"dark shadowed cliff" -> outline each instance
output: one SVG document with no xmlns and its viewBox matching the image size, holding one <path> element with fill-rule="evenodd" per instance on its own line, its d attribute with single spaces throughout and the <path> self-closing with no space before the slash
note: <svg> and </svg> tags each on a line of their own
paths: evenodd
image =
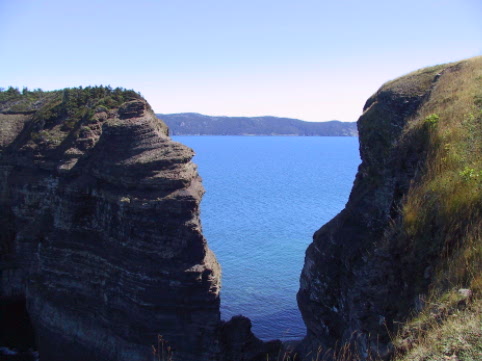
<svg viewBox="0 0 482 361">
<path fill-rule="evenodd" d="M 133 91 L 97 87 L 49 92 L 8 90 L 0 94 L 0 226 L 1 230 L 0 247 L 0 341 L 2 345 L 21 347 L 33 333 L 42 360 L 124 360 L 129 361 L 157 359 L 152 346 L 158 347 L 158 336 L 167 342 L 163 347 L 166 353 L 168 345 L 177 360 L 218 360 L 228 353 L 241 360 L 267 353 L 266 347 L 250 333 L 250 322 L 242 318 L 226 323 L 221 322 L 219 309 L 220 269 L 201 232 L 199 204 L 204 191 L 192 159 L 194 151 L 169 139 L 167 126 L 157 118 L 146 101 Z M 13 310 L 21 315 L 8 321 L 6 316 Z M 22 330 L 15 336 L 10 330 Z"/>
<path fill-rule="evenodd" d="M 424 360 L 430 355 L 441 357 L 458 353 L 459 357 L 482 345 L 459 334 L 452 337 L 464 340 L 464 347 L 440 346 L 434 342 L 418 346 L 417 342 L 434 334 L 447 324 L 449 316 L 457 312 L 481 323 L 480 307 L 475 311 L 467 306 L 469 294 L 478 298 L 481 290 L 482 248 L 482 57 L 456 63 L 423 69 L 383 85 L 367 102 L 358 123 L 361 156 L 362 160 L 348 203 L 341 213 L 315 233 L 313 241 L 307 251 L 298 294 L 298 303 L 307 327 L 307 335 L 300 350 L 312 355 L 349 343 L 352 351 L 362 359 L 388 356 L 395 351 L 397 356 L 413 360 Z M 424 322 L 414 325 L 412 319 L 420 321 L 423 314 Z M 426 356 L 416 356 L 423 347 Z"/>
<path fill-rule="evenodd" d="M 357 136 L 356 122 L 342 122 L 338 121 L 316 122 L 308 122 L 295 119 L 266 116 L 260 117 L 241 117 L 209 116 L 196 113 L 181 113 L 177 114 L 155 114 L 168 125 L 172 135 L 270 135 L 305 136 Z"/>
<path fill-rule="evenodd" d="M 194 151 L 169 139 L 167 127 L 136 92 L 100 87 L 52 92 L 6 90 L 0 96 L 0 344 L 27 348 L 35 343 L 43 360 L 122 360 L 129 361 L 157 359 L 158 340 L 167 341 L 175 360 L 267 360 L 280 349 L 280 343 L 264 344 L 250 332 L 250 320 L 240 316 L 223 323 L 219 317 L 220 268 L 200 231 L 199 204 L 203 191 L 195 166 L 191 161 Z M 362 161 L 347 205 L 341 213 L 316 232 L 306 254 L 297 298 L 308 332 L 298 349 L 297 359 L 322 360 L 317 356 L 326 353 L 328 359 L 341 348 L 345 353 L 338 361 L 371 360 L 393 356 L 398 360 L 480 360 L 482 353 L 482 238 L 482 57 L 423 69 L 387 83 L 367 101 L 358 125 Z"/>
</svg>

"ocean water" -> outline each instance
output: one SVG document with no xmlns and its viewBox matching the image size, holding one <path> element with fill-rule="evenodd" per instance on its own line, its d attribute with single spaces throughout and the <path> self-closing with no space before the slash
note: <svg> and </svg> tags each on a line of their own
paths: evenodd
<svg viewBox="0 0 482 361">
<path fill-rule="evenodd" d="M 206 191 L 201 204 L 201 218 L 204 234 L 222 267 L 221 312 L 222 318 L 227 320 L 236 315 L 241 314 L 252 319 L 254 333 L 263 340 L 275 339 L 290 340 L 302 338 L 305 333 L 305 327 L 297 307 L 296 298 L 305 251 L 312 239 L 313 233 L 343 209 L 349 195 L 359 163 L 358 138 L 350 137 L 254 137 L 232 136 L 174 136 L 173 139 L 194 149 L 196 153 L 195 160 Z"/>
</svg>

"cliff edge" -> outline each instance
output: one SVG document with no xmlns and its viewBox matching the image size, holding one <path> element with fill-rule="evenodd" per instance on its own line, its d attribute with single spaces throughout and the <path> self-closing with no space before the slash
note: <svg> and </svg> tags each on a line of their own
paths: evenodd
<svg viewBox="0 0 482 361">
<path fill-rule="evenodd" d="M 133 91 L 100 87 L 49 92 L 8 90 L 2 93 L 0 105 L 0 200 L 1 214 L 0 293 L 4 314 L 25 303 L 42 360 L 146 360 L 154 358 L 152 345 L 158 349 L 158 337 L 162 336 L 173 353 L 182 360 L 211 358 L 217 351 L 215 335 L 220 322 L 219 301 L 220 269 L 201 232 L 199 217 L 199 203 L 204 191 L 195 166 L 191 161 L 194 153 L 191 149 L 170 139 L 166 125 L 158 120 L 145 100 Z M 8 343 L 13 335 L 7 325 L 2 324 L 2 342 Z"/>
<path fill-rule="evenodd" d="M 433 313 L 441 323 L 448 312 L 435 312 L 432 307 L 435 301 L 442 305 L 447 300 L 460 307 L 461 298 L 450 295 L 470 294 L 477 298 L 481 288 L 482 181 L 482 58 L 478 57 L 456 63 L 437 66 L 420 70 L 385 84 L 367 102 L 358 123 L 361 156 L 362 160 L 348 203 L 343 211 L 314 234 L 313 242 L 307 250 L 298 293 L 298 303 L 307 328 L 307 335 L 299 349 L 306 355 L 332 355 L 342 352 L 353 354 L 360 359 L 375 359 L 408 352 L 415 347 L 415 340 L 407 341 L 411 346 L 402 351 L 391 342 L 397 337 L 408 339 L 409 332 L 403 337 L 403 328 L 419 315 Z"/>
</svg>

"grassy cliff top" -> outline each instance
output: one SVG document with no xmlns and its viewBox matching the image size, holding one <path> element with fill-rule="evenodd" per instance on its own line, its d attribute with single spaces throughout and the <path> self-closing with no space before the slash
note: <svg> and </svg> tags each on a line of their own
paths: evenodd
<svg viewBox="0 0 482 361">
<path fill-rule="evenodd" d="M 117 107 L 126 101 L 142 98 L 140 94 L 134 91 L 121 88 L 114 89 L 109 86 L 96 86 L 90 87 L 66 88 L 62 90 L 48 91 L 44 91 L 37 89 L 32 91 L 25 88 L 21 91 L 17 88 L 11 87 L 7 89 L 0 88 L 0 112 L 5 113 L 32 113 L 42 109 L 43 107 L 48 106 L 51 110 L 68 114 L 76 113 L 81 107 L 94 108 L 97 106 L 103 106 L 108 108 Z"/>
<path fill-rule="evenodd" d="M 132 90 L 100 86 L 82 88 L 82 87 L 51 91 L 43 91 L 39 89 L 31 91 L 25 88 L 21 91 L 16 88 L 0 89 L 0 152 L 9 145 L 16 149 L 18 148 L 11 142 L 22 143 L 28 142 L 31 149 L 36 147 L 44 149 L 52 149 L 57 147 L 73 133 L 81 133 L 83 128 L 88 127 L 91 122 L 103 114 L 113 114 L 126 102 L 142 99 L 141 95 Z"/>
<path fill-rule="evenodd" d="M 431 267 L 418 270 L 419 278 L 412 281 L 414 287 L 420 286 L 430 279 L 427 292 L 421 299 L 422 311 L 413 317 L 401 330 L 395 341 L 399 351 L 397 360 L 482 360 L 482 142 L 482 57 L 475 57 L 464 61 L 422 69 L 385 84 L 380 91 L 395 92 L 413 96 L 429 85 L 432 89 L 415 116 L 404 131 L 406 147 L 415 146 L 415 142 L 423 142 L 426 153 L 426 158 L 420 169 L 419 175 L 402 203 L 401 220 L 394 231 L 395 245 L 402 255 L 401 262 L 409 267 L 416 267 L 430 261 Z"/>
</svg>

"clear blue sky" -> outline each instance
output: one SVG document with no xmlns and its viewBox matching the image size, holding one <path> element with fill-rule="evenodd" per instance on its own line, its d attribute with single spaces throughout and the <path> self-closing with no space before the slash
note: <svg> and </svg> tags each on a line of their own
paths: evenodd
<svg viewBox="0 0 482 361">
<path fill-rule="evenodd" d="M 0 0 L 0 87 L 15 86 L 49 90 L 82 85 L 108 85 L 132 88 L 144 95 L 157 113 L 198 112 L 211 115 L 270 115 L 292 117 L 310 121 L 340 120 L 355 121 L 361 113 L 364 102 L 384 82 L 421 67 L 482 55 L 482 0 L 407 0 L 403 1 L 357 0 L 323 1 L 295 0 L 203 0 L 115 0 Z"/>
</svg>

